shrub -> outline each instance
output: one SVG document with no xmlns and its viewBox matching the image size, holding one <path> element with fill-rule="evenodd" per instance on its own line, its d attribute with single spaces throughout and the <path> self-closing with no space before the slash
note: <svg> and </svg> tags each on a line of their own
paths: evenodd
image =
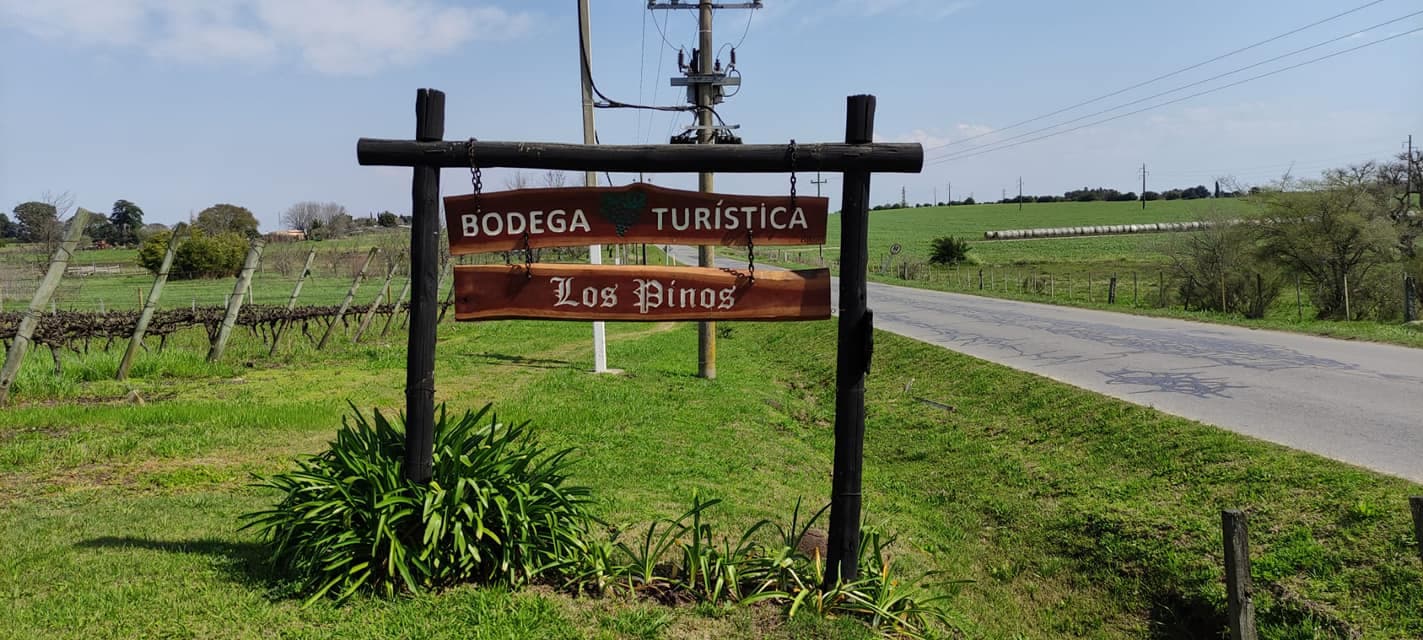
<svg viewBox="0 0 1423 640">
<path fill-rule="evenodd" d="M 966 261 L 971 248 L 967 241 L 953 236 L 943 236 L 932 240 L 930 260 L 930 264 L 955 265 Z"/>
<path fill-rule="evenodd" d="M 248 239 L 237 233 L 223 233 L 212 236 L 193 226 L 181 241 L 175 254 L 169 277 L 178 279 L 233 277 L 241 269 L 248 249 Z M 155 275 L 159 271 L 172 231 L 160 231 L 149 236 L 140 247 L 137 261 Z"/>
<path fill-rule="evenodd" d="M 280 491 L 284 497 L 274 509 L 243 515 L 247 527 L 258 529 L 272 549 L 272 561 L 310 593 L 309 603 L 329 594 L 343 600 L 361 590 L 379 593 L 416 592 L 465 582 L 520 584 L 563 570 L 586 553 L 589 489 L 566 484 L 570 450 L 550 452 L 535 445 L 529 424 L 501 425 L 487 406 L 451 422 L 442 407 L 435 424 L 432 480 L 424 486 L 403 477 L 404 433 L 376 410 L 369 420 L 357 410 L 346 420 L 326 452 L 297 461 L 298 470 L 261 479 L 258 485 Z"/>
<path fill-rule="evenodd" d="M 1256 259 L 1255 237 L 1252 230 L 1245 225 L 1220 224 L 1179 238 L 1168 252 L 1176 278 L 1181 281 L 1177 292 L 1186 308 L 1240 313 L 1249 318 L 1261 318 L 1280 292 L 1282 279 L 1271 265 Z"/>
</svg>

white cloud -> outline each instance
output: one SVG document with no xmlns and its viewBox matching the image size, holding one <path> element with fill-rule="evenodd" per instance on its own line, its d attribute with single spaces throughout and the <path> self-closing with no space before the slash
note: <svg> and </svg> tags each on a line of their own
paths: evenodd
<svg viewBox="0 0 1423 640">
<path fill-rule="evenodd" d="M 120 47 L 140 50 L 155 57 L 185 61 L 269 62 L 294 54 L 316 71 L 335 74 L 365 74 L 395 65 L 410 64 L 423 57 L 448 53 L 471 41 L 511 39 L 527 33 L 535 22 L 529 13 L 427 0 L 208 0 L 198 3 L 181 0 L 105 0 L 97 3 L 78 0 L 0 0 L 0 21 L 37 36 L 66 41 L 78 46 Z"/>
<path fill-rule="evenodd" d="M 927 151 L 969 139 L 975 139 L 986 136 L 995 130 L 987 125 L 964 123 L 957 123 L 946 131 L 938 128 L 928 129 L 915 129 L 907 133 L 896 136 L 890 139 L 894 142 L 919 142 Z M 876 141 L 885 140 L 881 138 Z"/>
</svg>

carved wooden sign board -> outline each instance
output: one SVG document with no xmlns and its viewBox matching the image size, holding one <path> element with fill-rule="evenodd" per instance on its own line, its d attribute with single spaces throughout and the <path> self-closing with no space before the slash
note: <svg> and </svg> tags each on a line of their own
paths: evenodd
<svg viewBox="0 0 1423 640">
<path fill-rule="evenodd" d="M 452 255 L 593 244 L 642 243 L 739 246 L 823 244 L 827 228 L 828 198 L 730 195 L 675 190 L 639 183 L 621 187 L 528 189 L 444 198 Z M 812 320 L 830 317 L 830 277 L 827 269 L 752 272 L 711 268 L 556 264 L 456 266 L 454 276 L 456 318 L 460 320 L 535 319 L 634 321 L 701 320 Z"/>
</svg>

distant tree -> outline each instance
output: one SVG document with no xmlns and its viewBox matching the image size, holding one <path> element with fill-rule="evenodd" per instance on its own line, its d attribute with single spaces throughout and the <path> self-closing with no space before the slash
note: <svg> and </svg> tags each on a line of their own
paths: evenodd
<svg viewBox="0 0 1423 640">
<path fill-rule="evenodd" d="M 141 243 L 153 235 L 168 230 L 166 225 L 159 223 L 146 223 L 137 232 L 137 240 Z"/>
<path fill-rule="evenodd" d="M 180 244 L 175 254 L 171 274 L 174 279 L 217 278 L 234 276 L 242 267 L 248 248 L 248 238 L 241 234 L 230 231 L 212 235 L 194 226 Z M 150 271 L 156 273 L 159 268 L 172 232 L 167 230 L 154 234 L 145 240 L 139 249 L 138 262 Z"/>
<path fill-rule="evenodd" d="M 384 211 L 377 215 L 377 221 L 379 226 L 388 228 L 397 226 L 399 222 L 398 217 L 393 213 L 388 211 Z"/>
<path fill-rule="evenodd" d="M 516 190 L 530 187 L 530 179 L 521 171 L 516 171 L 512 176 L 506 177 L 503 184 L 507 190 Z"/>
<path fill-rule="evenodd" d="M 7 214 L 0 212 L 0 239 L 12 239 L 18 237 L 18 226 L 11 220 Z"/>
<path fill-rule="evenodd" d="M 193 223 L 194 228 L 198 229 L 209 236 L 215 236 L 226 233 L 233 233 L 250 238 L 257 237 L 259 223 L 251 211 L 244 207 L 224 203 L 220 203 L 207 208 L 198 213 Z"/>
<path fill-rule="evenodd" d="M 292 229 L 301 230 L 310 237 L 323 227 L 330 225 L 337 216 L 348 216 L 345 207 L 337 203 L 333 202 L 301 201 L 291 206 L 281 216 L 282 223 Z"/>
<path fill-rule="evenodd" d="M 967 205 L 972 205 L 976 204 L 975 199 L 971 196 L 963 200 L 962 204 Z"/>
<path fill-rule="evenodd" d="M 13 210 L 17 227 L 16 237 L 25 242 L 50 242 L 58 238 L 61 229 L 58 219 L 57 209 L 53 204 L 37 201 L 29 201 L 17 205 Z"/>
<path fill-rule="evenodd" d="M 309 237 L 320 240 L 340 238 L 350 235 L 355 225 L 351 216 L 341 211 L 315 227 Z"/>
<path fill-rule="evenodd" d="M 1200 185 L 1183 190 L 1181 193 L 1181 199 L 1202 199 L 1211 197 L 1211 193 L 1209 189 L 1203 185 Z"/>
<path fill-rule="evenodd" d="M 137 242 L 138 232 L 143 226 L 143 217 L 144 213 L 140 207 L 129 201 L 121 199 L 114 202 L 110 215 L 108 219 L 113 228 L 114 239 L 108 241 L 114 244 L 121 244 L 125 245 Z"/>
<path fill-rule="evenodd" d="M 1182 193 L 1183 193 L 1181 189 L 1172 189 L 1165 191 L 1162 195 L 1165 200 L 1177 200 L 1182 199 Z"/>
<path fill-rule="evenodd" d="M 1163 197 L 1160 193 L 1153 191 L 1145 191 L 1142 195 L 1142 199 L 1149 201 L 1154 201 L 1159 200 Z"/>
<path fill-rule="evenodd" d="M 92 243 L 98 244 L 115 245 L 119 244 L 119 232 L 108 218 L 96 215 L 89 218 L 84 233 Z"/>
<path fill-rule="evenodd" d="M 966 261 L 971 248 L 967 241 L 953 236 L 943 236 L 934 239 L 931 244 L 931 254 L 929 260 L 932 264 L 954 265 Z"/>
<path fill-rule="evenodd" d="M 566 180 L 565 174 L 561 171 L 553 170 L 547 170 L 542 176 L 543 186 L 547 188 L 557 188 L 565 186 Z"/>
</svg>

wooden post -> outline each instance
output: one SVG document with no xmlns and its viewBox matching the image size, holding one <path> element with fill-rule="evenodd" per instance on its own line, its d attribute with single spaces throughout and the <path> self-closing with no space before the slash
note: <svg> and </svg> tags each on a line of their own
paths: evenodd
<svg viewBox="0 0 1423 640">
<path fill-rule="evenodd" d="M 1159 271 L 1158 274 L 1158 283 L 1159 307 L 1165 308 L 1166 304 L 1166 291 L 1164 287 L 1164 273 Z"/>
<path fill-rule="evenodd" d="M 362 281 L 365 277 L 368 268 L 379 251 L 379 247 L 371 247 L 367 257 L 353 279 L 352 283 L 335 316 L 327 327 L 317 345 L 317 351 L 323 350 L 335 328 L 349 309 Z"/>
<path fill-rule="evenodd" d="M 1049 274 L 1049 292 L 1050 298 L 1055 298 L 1055 274 Z"/>
<path fill-rule="evenodd" d="M 1352 321 L 1352 315 L 1350 307 L 1350 301 L 1349 288 L 1347 274 L 1342 277 L 1345 308 L 1345 321 Z"/>
<path fill-rule="evenodd" d="M 412 188 L 412 220 L 410 277 L 415 281 L 410 308 L 411 318 L 407 352 L 406 393 L 406 417 L 404 473 L 407 480 L 423 484 L 429 482 L 432 471 L 434 415 L 434 378 L 436 331 L 436 311 L 439 305 L 438 289 L 440 277 L 440 203 L 439 170 L 436 166 L 418 165 L 413 169 Z M 443 137 L 445 120 L 445 93 L 432 89 L 421 89 L 416 93 L 416 141 L 437 141 Z"/>
<path fill-rule="evenodd" d="M 1132 273 L 1133 283 L 1133 305 L 1134 307 L 1138 305 L 1139 295 L 1139 281 L 1137 272 L 1133 271 Z"/>
<path fill-rule="evenodd" d="M 1115 304 L 1116 300 L 1116 296 L 1117 278 L 1116 274 L 1111 274 L 1109 281 L 1108 296 L 1107 300 L 1108 304 Z"/>
<path fill-rule="evenodd" d="M 1229 629 L 1232 640 L 1257 640 L 1248 545 L 1248 527 L 1246 515 L 1240 510 L 1222 510 L 1222 527 L 1224 547 Z"/>
<path fill-rule="evenodd" d="M 1409 500 L 1414 526 L 1415 538 L 1417 543 L 1420 560 L 1423 560 L 1423 496 L 1411 496 Z"/>
<path fill-rule="evenodd" d="M 234 291 L 229 297 L 226 312 L 217 336 L 211 347 L 207 358 L 207 362 L 216 362 L 221 358 L 232 330 L 237 321 L 244 298 L 243 293 L 250 285 L 251 278 L 259 263 L 264 245 L 264 241 L 258 238 L 253 240 L 244 264 L 238 276 Z"/>
<path fill-rule="evenodd" d="M 1404 289 L 1403 294 L 1404 316 L 1404 322 L 1413 322 L 1416 318 L 1414 311 L 1414 298 L 1415 294 L 1414 287 L 1414 282 L 1412 276 L 1404 274 L 1403 283 Z"/>
<path fill-rule="evenodd" d="M 865 378 L 869 370 L 873 347 L 873 317 L 867 306 L 867 246 L 868 204 L 871 174 L 866 171 L 847 171 L 843 175 L 841 226 L 841 251 L 836 388 L 835 444 L 825 580 L 827 587 L 854 580 L 858 577 L 863 449 L 865 422 Z M 869 143 L 873 137 L 875 97 L 857 94 L 847 99 L 846 142 L 851 143 Z"/>
<path fill-rule="evenodd" d="M 394 322 L 397 315 L 399 315 L 405 300 L 411 289 L 413 280 L 408 278 L 398 297 L 394 300 L 392 311 L 388 319 L 381 332 L 381 336 L 386 336 Z"/>
<path fill-rule="evenodd" d="M 1220 277 L 1221 291 L 1220 297 L 1221 295 L 1222 312 L 1228 312 L 1226 293 L 1226 277 L 1225 270 L 1223 269 Z"/>
<path fill-rule="evenodd" d="M 1092 297 L 1092 279 L 1090 271 L 1087 276 L 1087 302 L 1091 303 Z"/>
<path fill-rule="evenodd" d="M 186 230 L 186 224 L 179 223 L 173 230 L 158 272 L 146 302 L 142 303 L 142 309 L 129 343 L 116 372 L 116 379 L 121 381 L 126 378 L 139 349 L 142 345 L 145 334 L 160 299 L 162 290 L 168 278 L 172 263 L 183 232 Z"/>
<path fill-rule="evenodd" d="M 978 288 L 981 292 L 984 288 L 984 274 L 983 269 L 980 268 L 978 271 Z M 842 266 L 843 264 L 843 256 L 842 258 Z"/>
<path fill-rule="evenodd" d="M 79 208 L 71 219 L 60 244 L 53 255 L 46 273 L 23 315 L 6 355 L 4 363 L 0 370 L 0 407 L 8 402 L 9 390 L 19 371 L 46 304 L 52 302 L 52 296 L 66 271 L 68 263 L 87 223 L 90 213 L 87 209 Z"/>
<path fill-rule="evenodd" d="M 376 297 L 364 315 L 353 338 L 353 342 L 359 342 L 371 323 L 379 306 L 383 303 L 388 294 L 390 283 L 397 269 L 399 263 L 404 260 L 402 255 L 392 262 L 383 283 L 377 292 Z"/>
<path fill-rule="evenodd" d="M 313 261 L 317 251 L 313 247 L 309 252 L 285 308 L 288 313 L 293 310 L 306 278 L 310 275 Z M 271 346 L 269 350 L 269 358 L 276 352 L 282 332 L 291 324 L 289 319 L 278 324 L 275 329 Z"/>
<path fill-rule="evenodd" d="M 1297 273 L 1295 276 L 1296 299 L 1297 307 L 1297 321 L 1302 321 L 1302 299 L 1300 281 L 1300 277 Z"/>
</svg>

